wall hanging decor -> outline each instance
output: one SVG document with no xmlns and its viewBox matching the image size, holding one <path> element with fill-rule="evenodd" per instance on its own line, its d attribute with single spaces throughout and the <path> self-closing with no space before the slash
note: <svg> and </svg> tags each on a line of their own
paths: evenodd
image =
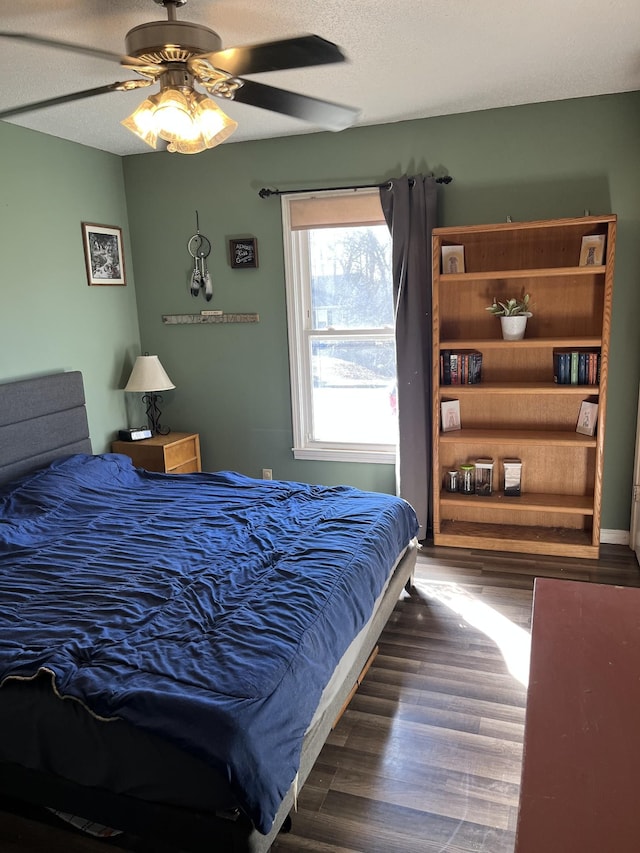
<svg viewBox="0 0 640 853">
<path fill-rule="evenodd" d="M 257 238 L 252 237 L 233 239 L 229 240 L 230 266 L 235 269 L 246 268 L 258 268 Z"/>
<path fill-rule="evenodd" d="M 202 311 L 198 314 L 176 314 L 162 315 L 162 322 L 166 325 L 187 325 L 204 324 L 208 325 L 231 324 L 250 324 L 259 322 L 259 314 L 255 313 L 241 313 L 217 311 Z"/>
<path fill-rule="evenodd" d="M 89 286 L 100 285 L 111 285 L 122 286 L 126 285 L 126 281 L 121 229 L 116 226 L 106 226 L 82 222 L 83 243 L 87 276 Z"/>
<path fill-rule="evenodd" d="M 211 242 L 205 236 L 200 233 L 198 211 L 196 211 L 196 224 L 197 228 L 196 232 L 189 240 L 187 246 L 189 252 L 194 261 L 194 265 L 189 280 L 189 288 L 192 296 L 197 297 L 201 291 L 206 301 L 211 301 L 213 294 L 212 280 L 208 270 L 206 260 L 211 251 Z"/>
</svg>

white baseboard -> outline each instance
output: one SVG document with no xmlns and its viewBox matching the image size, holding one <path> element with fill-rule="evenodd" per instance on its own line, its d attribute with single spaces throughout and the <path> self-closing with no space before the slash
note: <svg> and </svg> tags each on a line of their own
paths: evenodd
<svg viewBox="0 0 640 853">
<path fill-rule="evenodd" d="M 600 534 L 600 542 L 606 544 L 625 545 L 629 546 L 630 542 L 630 532 L 623 530 L 609 530 L 601 529 Z"/>
</svg>

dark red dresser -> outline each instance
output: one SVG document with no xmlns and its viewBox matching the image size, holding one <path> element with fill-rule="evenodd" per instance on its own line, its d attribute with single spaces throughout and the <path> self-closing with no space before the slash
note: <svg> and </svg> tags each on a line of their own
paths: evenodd
<svg viewBox="0 0 640 853">
<path fill-rule="evenodd" d="M 536 579 L 534 595 L 530 681 L 527 703 L 523 767 L 515 853 L 640 853 L 640 589 L 549 579 Z"/>
</svg>

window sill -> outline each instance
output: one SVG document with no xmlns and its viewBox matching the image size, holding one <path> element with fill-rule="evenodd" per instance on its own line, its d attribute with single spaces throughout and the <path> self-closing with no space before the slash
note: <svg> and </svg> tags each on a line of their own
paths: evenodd
<svg viewBox="0 0 640 853">
<path fill-rule="evenodd" d="M 396 464 L 396 451 L 370 450 L 359 450 L 332 448 L 308 448 L 293 448 L 294 459 L 339 462 L 354 462 L 372 464 Z"/>
</svg>

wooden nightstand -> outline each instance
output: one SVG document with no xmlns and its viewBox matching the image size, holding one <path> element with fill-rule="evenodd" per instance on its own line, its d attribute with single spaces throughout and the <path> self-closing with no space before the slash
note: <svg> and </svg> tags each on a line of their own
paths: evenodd
<svg viewBox="0 0 640 853">
<path fill-rule="evenodd" d="M 192 433 L 172 432 L 165 436 L 157 435 L 150 438 L 132 442 L 117 440 L 112 443 L 110 451 L 127 455 L 132 459 L 134 466 L 155 472 L 168 473 L 192 473 L 201 471 L 201 464 L 199 434 Z"/>
</svg>

